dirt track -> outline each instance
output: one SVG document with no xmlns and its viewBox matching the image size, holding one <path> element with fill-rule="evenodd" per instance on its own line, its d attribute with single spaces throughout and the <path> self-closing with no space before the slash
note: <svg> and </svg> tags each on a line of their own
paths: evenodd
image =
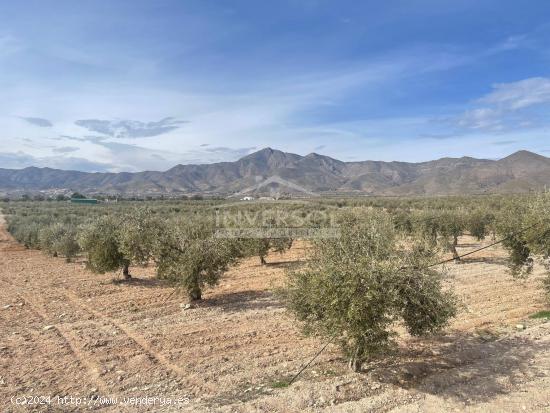
<svg viewBox="0 0 550 413">
<path fill-rule="evenodd" d="M 259 266 L 256 259 L 245 261 L 231 271 L 219 287 L 206 293 L 204 302 L 196 308 L 183 310 L 181 298 L 154 279 L 152 269 L 134 270 L 135 281 L 129 284 L 111 282 L 116 274 L 93 275 L 79 263 L 65 263 L 63 259 L 47 257 L 39 251 L 27 251 L 13 241 L 0 224 L 0 411 L 81 411 L 90 408 L 106 412 L 167 411 L 282 412 L 305 411 L 363 412 L 370 411 L 418 412 L 433 411 L 477 411 L 481 412 L 550 411 L 550 322 L 525 319 L 530 314 L 544 308 L 540 286 L 541 268 L 526 281 L 512 280 L 505 272 L 502 250 L 490 249 L 462 264 L 449 266 L 450 279 L 466 306 L 445 336 L 428 340 L 401 339 L 399 354 L 359 375 L 347 373 L 337 350 L 330 347 L 296 384 L 289 388 L 277 388 L 273 384 L 293 374 L 306 359 L 320 348 L 322 341 L 302 338 L 295 325 L 271 293 L 271 287 L 282 279 L 285 269 L 305 255 L 301 244 L 285 255 L 272 255 L 268 267 Z M 122 396 L 188 398 L 190 402 L 176 407 L 123 405 Z M 59 405 L 55 396 L 92 397 L 119 397 L 116 405 Z M 17 406 L 10 402 L 11 396 L 52 395 L 51 405 Z M 472 240 L 464 239 L 462 251 L 477 247 Z M 520 332 L 515 326 L 519 321 L 528 327 Z"/>
</svg>

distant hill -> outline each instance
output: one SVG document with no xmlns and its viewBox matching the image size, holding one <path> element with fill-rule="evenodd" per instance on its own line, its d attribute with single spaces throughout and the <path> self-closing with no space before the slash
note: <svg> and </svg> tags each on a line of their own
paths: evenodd
<svg viewBox="0 0 550 413">
<path fill-rule="evenodd" d="M 550 184 L 550 158 L 526 151 L 520 151 L 500 160 L 475 159 L 470 157 L 448 158 L 418 163 L 370 161 L 344 162 L 314 153 L 304 156 L 266 148 L 235 161 L 200 165 L 178 165 L 164 172 L 114 173 L 90 173 L 31 167 L 18 170 L 0 169 L 0 192 L 9 193 L 64 190 L 98 194 L 145 195 L 213 194 L 220 195 L 244 194 L 259 195 L 275 191 L 292 194 L 301 193 L 305 195 L 336 193 L 379 195 L 443 195 L 524 192 L 535 189 L 541 189 Z"/>
</svg>

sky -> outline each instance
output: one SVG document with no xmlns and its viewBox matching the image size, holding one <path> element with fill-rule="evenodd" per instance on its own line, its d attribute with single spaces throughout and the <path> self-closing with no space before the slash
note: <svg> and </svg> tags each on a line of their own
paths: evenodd
<svg viewBox="0 0 550 413">
<path fill-rule="evenodd" d="M 340 1 L 310 0 L 249 1 L 233 0 L 80 0 L 0 1 L 0 168 L 48 167 L 96 172 L 166 170 L 177 164 L 234 161 L 265 146 L 304 155 L 315 152 L 345 161 L 372 160 L 420 162 L 445 157 L 472 156 L 496 160 L 523 148 L 550 157 L 550 3 L 546 0 L 515 1 L 507 0 L 434 0 Z"/>
</svg>

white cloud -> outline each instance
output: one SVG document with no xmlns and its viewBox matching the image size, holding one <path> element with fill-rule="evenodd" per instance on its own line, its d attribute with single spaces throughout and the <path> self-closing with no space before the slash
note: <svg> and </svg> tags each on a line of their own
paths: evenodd
<svg viewBox="0 0 550 413">
<path fill-rule="evenodd" d="M 157 121 L 152 121 L 146 122 L 131 120 L 115 120 L 87 119 L 77 120 L 75 124 L 91 131 L 99 133 L 116 138 L 121 138 L 125 137 L 132 138 L 152 137 L 164 134 L 177 129 L 183 124 L 188 122 L 175 119 L 172 117 L 167 117 Z"/>
<path fill-rule="evenodd" d="M 35 157 L 21 151 L 16 152 L 0 152 L 0 165 L 4 168 L 19 169 L 31 166 L 47 167 L 59 169 L 72 170 L 76 170 L 86 172 L 106 172 L 112 170 L 113 166 L 102 162 L 95 162 L 87 159 L 76 157 L 53 156 L 47 157 Z"/>
<path fill-rule="evenodd" d="M 494 105 L 503 110 L 513 111 L 539 104 L 546 103 L 550 103 L 550 79 L 541 77 L 534 77 L 515 82 L 495 84 L 493 87 L 493 91 L 479 100 L 480 103 L 485 104 Z"/>
<path fill-rule="evenodd" d="M 499 130 L 502 128 L 501 117 L 501 112 L 502 111 L 490 108 L 479 108 L 466 111 L 461 117 L 458 122 L 460 126 L 474 129 Z"/>
<path fill-rule="evenodd" d="M 513 130 L 538 127 L 549 124 L 546 116 L 541 116 L 541 113 L 550 109 L 550 79 L 541 77 L 534 77 L 515 82 L 494 84 L 491 92 L 478 99 L 475 103 L 478 107 L 465 111 L 457 120 L 458 125 L 467 129 L 484 130 L 490 132 L 500 132 L 506 130 Z"/>
<path fill-rule="evenodd" d="M 529 47 L 531 42 L 530 38 L 525 34 L 517 35 L 510 36 L 503 41 L 492 47 L 487 50 L 486 53 L 488 55 L 510 51 L 525 47 Z"/>
<path fill-rule="evenodd" d="M 51 127 L 54 125 L 47 119 L 36 117 L 21 117 L 22 120 L 24 120 L 30 124 L 41 127 Z"/>
</svg>

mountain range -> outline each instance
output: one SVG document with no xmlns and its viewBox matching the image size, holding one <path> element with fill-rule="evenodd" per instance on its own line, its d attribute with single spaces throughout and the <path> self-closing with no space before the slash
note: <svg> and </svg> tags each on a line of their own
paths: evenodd
<svg viewBox="0 0 550 413">
<path fill-rule="evenodd" d="M 319 194 L 408 195 L 444 195 L 523 192 L 543 188 L 550 183 L 550 158 L 526 151 L 520 151 L 499 160 L 479 159 L 469 157 L 447 158 L 418 163 L 373 161 L 345 162 L 314 153 L 304 156 L 267 148 L 241 158 L 237 161 L 197 165 L 178 165 L 164 172 L 149 171 L 133 173 L 91 173 L 32 167 L 21 169 L 0 169 L 0 192 L 7 194 L 43 191 L 52 193 L 62 191 L 76 191 L 88 194 L 155 195 L 211 194 L 224 196 L 250 194 L 255 195 L 276 191 L 283 193 L 308 195 Z"/>
</svg>

